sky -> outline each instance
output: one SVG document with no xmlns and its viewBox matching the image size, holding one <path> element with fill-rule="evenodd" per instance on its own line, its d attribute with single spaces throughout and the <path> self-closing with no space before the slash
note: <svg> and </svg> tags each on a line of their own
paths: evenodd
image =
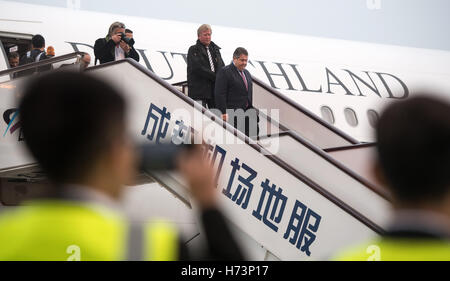
<svg viewBox="0 0 450 281">
<path fill-rule="evenodd" d="M 225 26 L 236 27 L 330 38 L 414 47 L 446 50 L 450 50 L 450 38 L 449 34 L 450 20 L 448 13 L 450 9 L 450 0 L 444 0 L 224 0 L 125 0 L 13 0 L 11 1 L 62 7 L 73 7 L 84 10 L 179 21 L 202 23 Z"/>
</svg>

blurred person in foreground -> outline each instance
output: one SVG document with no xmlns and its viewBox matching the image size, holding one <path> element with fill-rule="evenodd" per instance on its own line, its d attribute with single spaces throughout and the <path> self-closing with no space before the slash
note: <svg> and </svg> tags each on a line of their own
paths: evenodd
<svg viewBox="0 0 450 281">
<path fill-rule="evenodd" d="M 26 146 L 45 172 L 52 186 L 52 191 L 45 198 L 37 199 L 11 211 L 0 214 L 0 260 L 69 260 L 73 251 L 78 251 L 80 260 L 183 260 L 191 258 L 175 227 L 167 222 L 154 222 L 146 224 L 130 223 L 121 212 L 119 203 L 126 184 L 130 184 L 136 175 L 137 159 L 136 151 L 126 132 L 126 106 L 124 98 L 115 89 L 104 82 L 87 74 L 72 72 L 59 72 L 38 77 L 27 85 L 19 109 Z M 201 209 L 201 217 L 209 249 L 201 259 L 236 260 L 242 259 L 241 253 L 234 241 L 223 217 L 216 207 L 214 180 L 212 169 L 199 150 L 195 149 L 180 156 L 179 167 L 192 191 L 192 195 Z"/>
<path fill-rule="evenodd" d="M 415 261 L 442 260 L 450 261 L 450 104 L 435 98 L 430 97 L 430 93 L 424 93 L 413 98 L 391 104 L 382 114 L 377 126 L 377 155 L 378 160 L 375 166 L 375 173 L 378 179 L 388 187 L 393 195 L 393 218 L 386 230 L 385 234 L 378 239 L 343 252 L 337 256 L 337 260 L 406 260 Z"/>
</svg>

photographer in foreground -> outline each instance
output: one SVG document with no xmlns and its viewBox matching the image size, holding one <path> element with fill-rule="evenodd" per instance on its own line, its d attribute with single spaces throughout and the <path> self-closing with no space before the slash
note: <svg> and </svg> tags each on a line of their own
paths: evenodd
<svg viewBox="0 0 450 281">
<path fill-rule="evenodd" d="M 119 60 L 127 58 L 131 58 L 137 61 L 139 61 L 140 58 L 137 52 L 134 48 L 134 39 L 130 41 L 130 38 L 125 35 L 125 25 L 119 22 L 115 22 L 109 27 L 108 35 L 104 38 L 100 38 L 96 40 L 94 47 L 95 61 L 95 65 L 98 59 L 101 64 L 105 63 Z"/>
<path fill-rule="evenodd" d="M 125 217 L 120 207 L 124 186 L 131 183 L 136 175 L 139 157 L 127 133 L 125 100 L 117 90 L 101 80 L 83 73 L 59 72 L 41 76 L 26 86 L 19 108 L 26 146 L 48 177 L 52 191 L 41 199 L 35 199 L 27 204 L 0 215 L 0 260 L 70 260 L 73 249 L 78 251 L 78 260 L 181 260 L 192 259 L 175 226 L 166 221 L 141 223 L 133 223 Z M 217 205 L 213 170 L 197 146 L 179 156 L 178 167 L 201 211 L 201 218 L 208 247 L 199 259 L 228 260 L 241 260 L 243 257 Z"/>
</svg>

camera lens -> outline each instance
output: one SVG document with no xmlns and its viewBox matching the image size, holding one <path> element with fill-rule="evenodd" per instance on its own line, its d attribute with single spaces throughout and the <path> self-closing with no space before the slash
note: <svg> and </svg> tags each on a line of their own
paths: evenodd
<svg viewBox="0 0 450 281">
<path fill-rule="evenodd" d="M 125 33 L 121 33 L 121 40 L 128 44 L 129 44 L 130 40 L 130 38 L 126 37 Z"/>
</svg>

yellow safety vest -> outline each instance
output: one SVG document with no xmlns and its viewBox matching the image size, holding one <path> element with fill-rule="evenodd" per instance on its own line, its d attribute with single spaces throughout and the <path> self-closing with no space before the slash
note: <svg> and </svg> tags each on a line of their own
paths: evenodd
<svg viewBox="0 0 450 281">
<path fill-rule="evenodd" d="M 144 225 L 131 225 L 121 215 L 101 206 L 91 205 L 80 202 L 56 200 L 46 200 L 32 203 L 32 205 L 19 207 L 14 210 L 6 211 L 0 215 L 0 260 L 38 260 L 45 261 L 50 260 L 54 261 L 79 260 L 85 261 L 102 260 L 157 260 L 162 261 L 178 259 L 178 241 L 177 232 L 171 224 L 162 221 Z"/>
<path fill-rule="evenodd" d="M 357 246 L 344 251 L 337 256 L 334 260 L 347 261 L 450 261 L 450 241 L 431 239 L 396 238 L 381 238 L 372 242 Z"/>
</svg>

